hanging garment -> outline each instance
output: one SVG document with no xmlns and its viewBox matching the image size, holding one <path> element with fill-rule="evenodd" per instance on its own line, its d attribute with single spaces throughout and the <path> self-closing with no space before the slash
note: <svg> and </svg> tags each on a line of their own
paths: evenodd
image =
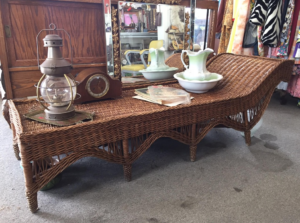
<svg viewBox="0 0 300 223">
<path fill-rule="evenodd" d="M 261 39 L 262 27 L 263 26 L 257 26 L 257 39 L 258 43 L 257 45 L 258 55 L 261 56 L 265 56 L 265 48 Z"/>
<path fill-rule="evenodd" d="M 267 45 L 271 47 L 276 47 L 278 43 L 280 35 L 281 21 L 281 14 L 282 0 L 273 0 L 273 2 L 271 1 L 268 8 L 267 17 L 266 21 L 264 25 L 261 38 L 264 45 Z"/>
<path fill-rule="evenodd" d="M 280 48 L 271 48 L 271 57 L 273 58 L 277 58 L 278 50 Z"/>
<path fill-rule="evenodd" d="M 232 49 L 232 53 L 237 54 L 242 54 L 243 48 L 242 50 L 243 41 L 246 25 L 248 18 L 249 14 L 250 0 L 240 0 L 238 11 L 239 11 L 238 17 L 235 20 L 236 25 L 236 29 L 233 41 Z"/>
<path fill-rule="evenodd" d="M 284 4 L 283 6 L 282 15 L 281 24 L 281 28 L 280 30 L 282 31 L 283 26 L 285 22 L 286 15 L 290 1 L 288 0 L 282 0 L 284 1 L 283 4 Z"/>
<path fill-rule="evenodd" d="M 292 96 L 300 98 L 300 65 L 294 65 L 293 74 L 290 81 L 288 85 L 287 92 L 291 94 Z"/>
<path fill-rule="evenodd" d="M 300 98 L 300 58 L 299 60 L 300 53 L 300 49 L 296 49 L 295 64 L 293 70 L 292 76 L 288 86 L 287 90 L 292 96 Z M 298 25 L 298 32 L 300 32 L 300 28 Z M 300 15 L 299 16 L 300 18 Z M 300 38 L 299 39 L 300 41 Z"/>
<path fill-rule="evenodd" d="M 257 26 L 252 23 L 248 20 L 246 25 L 245 30 L 243 44 L 243 48 L 250 48 L 257 44 Z M 253 9 L 255 4 L 255 0 L 250 0 L 249 14 L 251 14 L 251 13 Z"/>
<path fill-rule="evenodd" d="M 221 33 L 223 21 L 225 9 L 226 4 L 226 0 L 221 0 L 221 1 L 218 12 L 217 19 L 218 17 L 217 22 L 216 34 L 217 33 Z"/>
<path fill-rule="evenodd" d="M 256 40 L 256 43 L 253 48 L 253 56 L 259 56 L 258 47 L 258 43 Z"/>
<path fill-rule="evenodd" d="M 284 57 L 288 55 L 288 49 L 290 38 L 292 21 L 294 12 L 294 8 L 295 4 L 294 5 L 294 0 L 289 0 L 289 4 L 287 9 L 286 16 L 285 18 L 283 27 L 280 38 L 280 46 L 278 47 L 278 51 L 276 55 L 277 56 Z"/>
<path fill-rule="evenodd" d="M 295 35 L 296 30 L 298 26 L 297 25 L 298 18 L 300 9 L 300 1 L 298 0 L 295 1 L 294 16 L 292 22 L 291 36 L 294 37 Z M 289 45 L 288 52 L 291 52 L 291 49 L 293 45 L 293 41 L 290 41 Z"/>
<path fill-rule="evenodd" d="M 261 25 L 265 22 L 268 8 L 268 5 L 270 0 L 256 0 L 255 4 L 252 11 L 250 18 L 250 22 L 253 24 L 258 26 Z"/>
<path fill-rule="evenodd" d="M 296 27 L 296 31 L 294 37 L 291 35 L 291 40 L 289 41 L 294 43 L 293 44 L 290 51 L 289 55 L 289 59 L 291 59 L 295 58 L 296 52 L 297 52 L 297 48 L 300 47 L 298 43 L 297 42 L 299 39 L 300 41 L 300 13 L 299 13 L 297 22 Z M 296 13 L 296 11 L 294 14 L 295 17 Z"/>
<path fill-rule="evenodd" d="M 293 53 L 293 58 L 297 57 L 296 56 L 296 53 L 299 49 L 300 51 L 300 38 L 299 38 L 296 44 L 294 54 Z M 300 36 L 300 32 L 299 30 L 299 34 Z"/>
<path fill-rule="evenodd" d="M 237 19 L 239 15 L 238 7 L 239 9 L 240 5 L 240 2 L 241 4 L 242 0 L 234 0 L 234 4 L 233 19 L 234 23 L 233 21 L 233 26 L 231 32 L 229 43 L 227 49 L 227 53 L 232 53 L 234 37 L 237 29 Z"/>
<path fill-rule="evenodd" d="M 256 1 L 254 0 L 250 0 L 250 9 L 249 7 L 250 13 L 251 13 L 254 7 Z"/>
<path fill-rule="evenodd" d="M 280 33 L 281 23 L 281 16 L 282 0 L 257 0 L 255 4 L 252 12 L 250 18 L 250 22 L 256 25 L 263 25 L 263 29 L 262 36 L 261 38 L 264 45 L 267 45 L 271 47 L 276 47 L 278 43 Z"/>
<path fill-rule="evenodd" d="M 256 45 L 257 41 L 257 26 L 248 21 L 246 25 L 245 30 L 243 42 L 243 48 L 250 48 Z"/>
<path fill-rule="evenodd" d="M 233 11 L 233 0 L 227 0 L 227 2 L 224 15 L 220 41 L 219 45 L 218 54 L 226 52 L 230 37 L 232 27 L 233 21 L 232 23 Z"/>
</svg>

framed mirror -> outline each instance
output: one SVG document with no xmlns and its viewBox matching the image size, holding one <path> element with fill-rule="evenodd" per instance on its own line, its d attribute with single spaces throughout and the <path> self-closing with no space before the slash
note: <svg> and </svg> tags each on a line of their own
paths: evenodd
<svg viewBox="0 0 300 223">
<path fill-rule="evenodd" d="M 139 70 L 146 69 L 150 62 L 149 51 L 150 48 L 158 48 L 163 47 L 165 50 L 165 60 L 166 60 L 175 53 L 187 48 L 189 37 L 188 33 L 189 15 L 186 11 L 186 7 L 177 5 L 162 4 L 135 2 L 118 1 L 117 6 L 112 6 L 111 12 L 112 14 L 112 43 L 113 59 L 114 77 L 120 79 L 123 77 L 132 77 L 129 82 L 123 82 L 123 86 L 125 84 L 135 83 L 137 79 L 133 79 L 134 77 L 138 77 L 139 81 L 150 82 L 143 78 L 143 77 Z M 172 78 L 170 81 L 176 82 L 176 80 Z M 176 0 L 170 3 L 176 4 Z M 106 41 L 110 43 L 110 39 Z"/>
<path fill-rule="evenodd" d="M 108 11 L 111 13 L 111 16 L 105 24 L 111 23 L 111 31 L 110 35 L 106 35 L 108 62 L 108 68 L 109 72 L 113 77 L 121 80 L 122 76 L 131 79 L 142 79 L 139 73 L 127 72 L 122 71 L 122 66 L 135 65 L 145 66 L 148 62 L 148 54 L 145 52 L 141 58 L 141 53 L 129 53 L 125 51 L 142 51 L 147 50 L 150 46 L 151 41 L 156 41 L 160 40 L 159 38 L 168 36 L 171 39 L 163 38 L 163 46 L 166 50 L 165 57 L 166 60 L 176 53 L 178 48 L 179 53 L 181 41 L 184 49 L 199 50 L 208 47 L 213 49 L 214 41 L 214 37 L 216 25 L 216 16 L 218 8 L 218 1 L 205 1 L 185 0 L 133 0 L 132 2 L 122 1 L 122 3 L 114 0 L 110 5 L 110 0 L 104 0 L 105 6 L 111 6 Z M 163 9 L 169 6 L 179 7 L 181 15 L 178 14 L 178 18 L 184 23 L 184 34 L 178 33 L 173 33 L 172 26 L 168 26 L 169 30 L 165 28 L 164 24 L 156 25 L 156 17 L 161 12 L 162 22 L 170 23 L 171 12 Z M 123 82 L 123 88 L 127 89 L 133 86 L 137 85 L 141 87 L 143 82 Z M 162 84 L 174 83 L 177 81 L 171 80 L 165 80 Z M 190 16 L 194 15 L 194 23 L 190 26 Z M 174 63 L 181 64 L 180 58 L 175 61 L 173 58 L 168 61 L 174 61 Z M 183 59 L 188 63 L 188 57 Z M 184 18 L 182 18 L 182 12 L 184 12 Z M 205 24 L 202 23 L 205 16 Z M 198 45 L 198 49 L 193 46 Z M 193 35 L 191 40 L 190 35 Z M 148 84 L 144 83 L 145 87 Z M 170 15 L 163 15 L 168 13 Z M 149 18 L 146 17 L 148 14 Z"/>
<path fill-rule="evenodd" d="M 140 70 L 146 69 L 150 62 L 149 49 L 151 48 L 158 49 L 162 47 L 165 49 L 165 60 L 175 53 L 183 50 L 184 46 L 185 28 L 184 18 L 185 6 L 177 6 L 146 3 L 136 3 L 119 1 L 118 6 L 118 14 L 120 38 L 121 75 L 122 77 L 133 76 L 141 76 L 142 74 Z"/>
<path fill-rule="evenodd" d="M 215 46 L 217 18 L 218 8 L 218 1 L 198 1 L 192 0 L 191 3 L 191 8 L 193 3 L 194 5 L 194 15 L 190 15 L 195 17 L 190 19 L 194 22 L 191 24 L 192 28 L 191 32 L 193 32 L 193 39 L 194 43 L 200 45 L 200 49 L 210 48 L 215 50 L 215 53 L 217 53 L 217 47 Z"/>
</svg>

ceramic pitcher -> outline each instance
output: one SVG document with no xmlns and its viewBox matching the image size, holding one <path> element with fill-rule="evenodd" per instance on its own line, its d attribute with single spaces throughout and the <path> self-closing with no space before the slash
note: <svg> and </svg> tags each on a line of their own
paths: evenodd
<svg viewBox="0 0 300 223">
<path fill-rule="evenodd" d="M 166 65 L 164 55 L 165 49 L 162 47 L 158 49 L 150 48 L 149 52 L 151 57 L 151 63 L 147 70 L 165 70 L 169 68 L 170 67 Z"/>
<path fill-rule="evenodd" d="M 207 56 L 208 58 L 209 54 L 214 52 L 212 49 L 208 48 L 207 49 L 198 51 L 199 52 L 195 52 L 188 50 L 183 50 L 181 54 L 181 60 L 183 64 L 186 69 L 183 73 L 184 78 L 188 80 L 201 80 L 205 79 L 209 74 L 210 76 L 210 72 L 207 71 L 206 66 Z M 183 59 L 184 52 L 185 54 L 186 52 L 189 58 L 189 66 L 186 65 Z"/>
</svg>

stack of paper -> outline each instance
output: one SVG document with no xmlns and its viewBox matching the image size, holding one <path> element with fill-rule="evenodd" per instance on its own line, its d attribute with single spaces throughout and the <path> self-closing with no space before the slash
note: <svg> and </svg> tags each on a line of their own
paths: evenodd
<svg viewBox="0 0 300 223">
<path fill-rule="evenodd" d="M 150 86 L 147 88 L 135 89 L 135 92 L 136 96 L 133 96 L 133 98 L 142 100 L 158 104 L 160 104 L 168 106 L 175 106 L 181 104 L 189 104 L 191 99 L 190 94 L 180 89 L 168 87 L 158 86 Z"/>
</svg>

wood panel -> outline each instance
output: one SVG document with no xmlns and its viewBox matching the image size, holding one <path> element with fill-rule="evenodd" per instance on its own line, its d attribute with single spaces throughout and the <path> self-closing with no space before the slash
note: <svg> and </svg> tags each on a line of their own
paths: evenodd
<svg viewBox="0 0 300 223">
<path fill-rule="evenodd" d="M 13 71 L 15 72 L 10 72 L 11 76 L 12 83 L 13 97 L 14 98 L 22 98 L 30 96 L 35 96 L 36 94 L 36 89 L 34 86 L 34 84 L 38 83 L 39 80 L 42 76 L 41 72 L 38 70 L 34 71 L 23 71 L 19 72 Z M 78 73 L 87 68 L 74 68 L 71 73 L 75 76 Z M 106 66 L 101 66 L 97 68 L 101 69 L 104 72 L 106 72 Z"/>
<path fill-rule="evenodd" d="M 3 25 L 2 14 L 0 10 L 0 58 L 1 68 L 3 73 L 1 78 L 4 77 L 4 80 L 0 79 L 2 80 L 0 81 L 5 81 L 5 86 L 6 98 L 11 98 L 13 97 L 12 94 L 11 82 L 9 74 L 8 65 L 7 51 L 5 42 L 4 23 Z M 4 8 L 3 7 L 3 4 L 0 0 L 0 9 Z M 3 94 L 2 97 L 4 96 Z"/>
<path fill-rule="evenodd" d="M 102 4 L 78 3 L 51 1 L 14 1 L 4 0 L 5 4 L 2 13 L 4 13 L 4 23 L 10 25 L 11 29 L 12 37 L 7 39 L 9 55 L 9 67 L 37 66 L 36 41 L 36 36 L 40 30 L 47 28 L 50 23 L 55 23 L 58 28 L 64 28 L 70 34 L 72 43 L 74 64 L 102 63 L 106 61 L 105 46 L 104 17 Z M 69 41 L 67 37 L 63 32 L 57 33 L 64 39 L 63 56 L 70 59 L 70 52 Z M 39 53 L 41 58 L 46 58 L 47 49 L 43 47 L 43 39 L 48 32 L 43 32 L 39 38 Z"/>
<path fill-rule="evenodd" d="M 214 10 L 218 10 L 218 1 L 196 1 L 196 8 L 209 9 Z"/>
<path fill-rule="evenodd" d="M 106 67 L 106 63 L 101 63 L 103 64 L 77 64 L 73 65 L 73 68 L 89 68 L 102 67 L 102 66 Z M 10 73 L 11 72 L 14 71 L 19 71 L 17 72 L 24 71 L 36 71 L 40 69 L 36 66 L 33 67 L 15 67 L 9 68 Z"/>
<path fill-rule="evenodd" d="M 208 46 L 209 48 L 214 49 L 215 43 L 215 38 L 217 22 L 217 12 L 219 11 L 215 10 L 210 10 L 210 13 L 209 18 L 210 16 L 209 22 L 209 26 L 208 39 L 209 37 Z"/>
</svg>

